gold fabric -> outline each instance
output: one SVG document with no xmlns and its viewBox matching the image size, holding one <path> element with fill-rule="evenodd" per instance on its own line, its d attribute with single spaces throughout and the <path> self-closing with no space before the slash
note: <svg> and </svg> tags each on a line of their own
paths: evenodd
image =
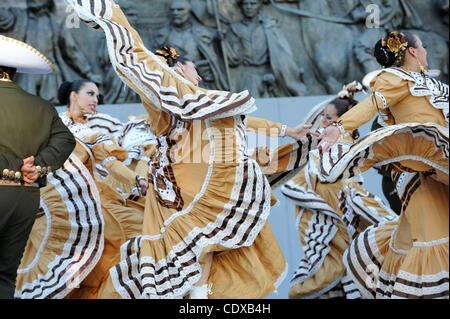
<svg viewBox="0 0 450 319">
<path fill-rule="evenodd" d="M 118 264 L 110 270 L 111 280 L 102 292 L 102 296 L 108 295 L 108 287 L 114 287 L 123 298 L 142 297 L 168 298 L 187 294 L 190 288 L 200 278 L 205 252 L 215 252 L 209 282 L 213 283 L 211 298 L 239 298 L 243 296 L 262 298 L 275 290 L 285 270 L 285 261 L 267 222 L 270 205 L 270 186 L 256 163 L 243 153 L 245 140 L 236 137 L 245 135 L 245 118 L 241 117 L 256 109 L 253 100 L 247 91 L 236 93 L 206 90 L 195 86 L 167 66 L 162 59 L 145 49 L 139 35 L 129 24 L 119 7 L 109 0 L 73 3 L 79 15 L 98 24 L 106 34 L 112 64 L 120 77 L 140 95 L 151 120 L 151 132 L 158 137 L 158 144 L 151 156 L 150 185 L 146 198 L 142 231 Z M 93 8 L 103 4 L 106 10 L 100 12 Z M 232 283 L 225 278 L 233 278 Z M 137 281 L 140 288 L 135 287 Z"/>
<path fill-rule="evenodd" d="M 319 298 L 331 289 L 339 284 L 342 277 L 346 275 L 346 270 L 342 260 L 345 250 L 349 247 L 350 241 L 355 235 L 361 232 L 369 226 L 384 221 L 395 219 L 395 214 L 391 211 L 377 198 L 363 189 L 361 184 L 350 179 L 342 179 L 334 183 L 322 183 L 314 171 L 307 167 L 299 172 L 286 186 L 292 185 L 314 194 L 317 198 L 311 198 L 300 193 L 296 194 L 282 192 L 300 201 L 293 201 L 296 205 L 296 217 L 299 218 L 299 212 L 301 214 L 298 224 L 299 237 L 307 259 L 313 260 L 302 263 L 298 267 L 317 263 L 322 260 L 319 268 L 306 273 L 302 272 L 294 274 L 289 291 L 289 298 L 299 299 L 304 298 Z M 332 237 L 328 244 L 320 245 L 312 255 L 304 238 L 312 239 L 317 236 L 325 236 L 324 233 Z M 325 214 L 330 214 L 334 216 L 337 229 L 327 228 L 327 223 L 316 215 Z M 323 201 L 328 207 L 317 208 L 314 212 L 308 208 L 308 203 L 298 204 L 304 201 L 317 201 Z M 365 215 L 353 211 L 347 212 L 351 201 L 358 201 L 359 210 L 364 211 Z M 346 137 L 339 142 L 352 142 L 351 137 Z M 322 259 L 319 255 L 325 255 Z M 357 199 L 348 197 L 359 197 Z"/>
<path fill-rule="evenodd" d="M 433 107 L 429 102 L 429 97 L 425 96 L 420 97 L 412 96 L 410 92 L 410 88 L 414 83 L 401 78 L 391 73 L 383 72 L 371 82 L 371 92 L 378 92 L 385 97 L 389 112 L 395 120 L 393 124 L 421 122 L 420 123 L 432 122 L 446 127 L 445 121 L 441 111 Z M 371 95 L 345 113 L 338 119 L 344 127 L 346 131 L 351 132 L 363 125 L 373 118 L 379 110 L 383 110 L 383 100 L 375 94 L 376 104 Z"/>
<path fill-rule="evenodd" d="M 120 246 L 129 239 L 140 233 L 143 216 L 143 204 L 137 205 L 126 205 L 120 195 L 104 181 L 96 179 L 90 187 L 98 191 L 101 210 L 97 210 L 97 215 L 101 215 L 102 220 L 98 226 L 91 223 L 91 227 L 103 227 L 103 231 L 97 234 L 99 242 L 96 244 L 101 251 L 94 255 L 93 260 L 86 261 L 82 268 L 89 269 L 81 276 L 75 273 L 69 282 L 64 282 L 65 277 L 55 279 L 58 285 L 65 285 L 64 289 L 49 292 L 49 296 L 55 298 L 97 298 L 99 291 L 109 275 L 109 269 L 118 262 Z M 39 282 L 44 274 L 48 273 L 50 263 L 60 259 L 64 251 L 64 246 L 69 244 L 73 245 L 70 235 L 83 229 L 88 229 L 89 224 L 83 223 L 75 225 L 69 220 L 68 216 L 78 213 L 78 209 L 72 212 L 69 200 L 61 197 L 61 192 L 54 184 L 50 184 L 41 190 L 41 198 L 45 204 L 49 213 L 48 217 L 43 216 L 37 219 L 33 227 L 21 264 L 20 268 L 28 268 L 34 259 L 34 267 L 17 277 L 17 290 L 22 292 L 22 286 L 27 287 L 34 282 Z M 94 143 L 101 135 L 96 134 L 84 138 L 86 145 L 92 144 L 90 149 L 97 163 L 111 156 L 121 160 L 127 158 L 127 151 L 111 143 Z M 119 181 L 130 183 L 130 180 L 134 182 L 135 174 L 117 160 L 113 160 L 106 165 L 112 175 Z M 93 169 L 93 163 L 86 149 L 78 142 L 73 153 L 90 176 L 94 176 Z M 72 265 L 77 259 L 76 250 L 74 255 L 67 254 L 66 262 L 73 259 Z M 84 180 L 80 179 L 77 184 L 83 184 Z M 37 252 L 40 248 L 41 250 L 36 261 Z M 45 291 L 50 290 L 44 283 Z M 29 297 L 25 293 L 23 297 Z M 26 288 L 23 293 L 27 292 Z M 74 178 L 78 176 L 74 174 Z"/>
<path fill-rule="evenodd" d="M 384 72 L 372 82 L 373 90 L 382 94 L 387 102 L 386 107 L 397 125 L 383 129 L 384 133 L 372 133 L 363 140 L 352 147 L 350 156 L 330 170 L 330 181 L 345 173 L 356 169 L 364 171 L 375 165 L 382 164 L 395 171 L 415 173 L 416 178 L 404 187 L 402 199 L 403 208 L 399 221 L 386 223 L 366 230 L 356 238 L 343 258 L 349 272 L 366 298 L 449 298 L 448 279 L 449 275 L 448 248 L 449 205 L 448 188 L 448 128 L 442 112 L 431 104 L 429 96 L 413 96 L 409 89 L 416 83 L 404 79 L 394 74 Z M 347 131 L 360 126 L 376 112 L 370 97 L 353 108 L 339 119 Z M 377 286 L 367 279 L 373 278 L 373 267 L 380 276 Z M 383 105 L 382 99 L 377 97 L 378 105 Z M 358 163 L 354 160 L 358 157 Z"/>
</svg>

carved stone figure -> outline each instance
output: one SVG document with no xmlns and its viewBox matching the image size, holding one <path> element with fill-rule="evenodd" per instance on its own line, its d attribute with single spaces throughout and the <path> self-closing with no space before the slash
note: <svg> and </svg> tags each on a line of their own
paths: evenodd
<svg viewBox="0 0 450 319">
<path fill-rule="evenodd" d="M 282 33 L 276 20 L 264 17 L 261 13 L 263 6 L 263 0 L 239 0 L 238 4 L 243 15 L 243 19 L 232 24 L 226 36 L 227 49 L 230 67 L 240 67 L 237 71 L 240 75 L 233 77 L 235 91 L 248 89 L 254 97 L 297 96 L 305 95 L 307 89 L 303 83 L 301 70 L 294 60 L 290 45 Z"/>
<path fill-rule="evenodd" d="M 194 62 L 197 67 L 199 74 L 203 80 L 200 85 L 208 89 L 228 89 L 227 80 L 220 64 L 221 58 L 219 54 L 218 45 L 218 40 L 216 33 L 196 21 L 193 17 L 189 1 L 185 0 L 171 0 L 169 10 L 169 22 L 161 29 L 154 34 L 155 42 L 153 46 L 154 50 L 164 45 L 173 47 L 183 56 Z"/>
<path fill-rule="evenodd" d="M 274 97 L 334 94 L 342 88 L 343 83 L 359 80 L 368 72 L 380 68 L 372 54 L 373 45 L 390 30 L 410 31 L 419 35 L 427 49 L 429 68 L 441 70 L 439 80 L 448 83 L 449 78 L 448 9 L 450 0 L 197 0 L 114 0 L 121 6 L 134 28 L 138 30 L 148 48 L 154 50 L 163 45 L 173 46 L 183 55 L 195 62 L 203 79 L 202 86 L 209 89 L 222 89 L 234 91 L 250 90 L 254 97 Z M 58 70 L 50 75 L 17 75 L 17 82 L 28 91 L 56 103 L 57 89 L 62 81 L 80 78 L 88 78 L 98 83 L 107 104 L 140 102 L 138 96 L 119 80 L 109 63 L 109 57 L 105 47 L 105 39 L 101 32 L 94 30 L 81 21 L 76 28 L 66 22 L 72 15 L 64 0 L 1 0 L 0 5 L 0 34 L 28 42 L 48 57 Z M 379 27 L 369 26 L 366 22 L 371 13 L 366 9 L 375 6 L 379 9 Z"/>
<path fill-rule="evenodd" d="M 331 1 L 323 0 L 302 0 L 299 7 L 304 11 L 313 13 L 315 16 L 332 17 L 338 22 L 330 22 L 315 18 L 300 18 L 301 32 L 301 39 L 304 43 L 305 49 L 313 64 L 314 75 L 317 80 L 317 85 L 321 85 L 327 94 L 335 94 L 341 90 L 343 83 L 351 82 L 359 77 L 358 69 L 354 62 L 353 49 L 353 42 L 355 38 L 359 37 L 357 27 L 352 23 L 345 24 L 340 22 L 351 10 L 354 6 L 354 0 Z"/>
</svg>

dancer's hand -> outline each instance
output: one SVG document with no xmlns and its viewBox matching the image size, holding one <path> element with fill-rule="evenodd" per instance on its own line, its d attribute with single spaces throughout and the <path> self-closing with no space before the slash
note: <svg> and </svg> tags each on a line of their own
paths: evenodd
<svg viewBox="0 0 450 319">
<path fill-rule="evenodd" d="M 334 126 L 328 126 L 322 133 L 318 138 L 318 139 L 322 140 L 321 141 L 318 145 L 319 152 L 323 154 L 324 153 L 328 152 L 334 144 L 338 141 L 340 134 L 340 132 L 338 128 Z"/>
<path fill-rule="evenodd" d="M 320 135 L 316 132 L 309 129 L 313 126 L 310 124 L 299 124 L 299 125 L 293 128 L 288 127 L 286 130 L 286 136 L 292 137 L 293 139 L 298 140 L 299 140 L 306 135 L 309 134 L 313 135 L 318 137 Z"/>
</svg>

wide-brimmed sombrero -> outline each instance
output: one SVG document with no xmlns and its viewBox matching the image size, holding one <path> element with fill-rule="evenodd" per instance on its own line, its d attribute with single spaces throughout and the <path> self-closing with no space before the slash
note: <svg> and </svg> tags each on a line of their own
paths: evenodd
<svg viewBox="0 0 450 319">
<path fill-rule="evenodd" d="M 36 49 L 25 43 L 15 39 L 0 35 L 0 66 L 15 68 L 18 73 L 39 74 L 47 74 L 55 71 L 55 67 L 49 59 L 47 58 Z"/>
</svg>

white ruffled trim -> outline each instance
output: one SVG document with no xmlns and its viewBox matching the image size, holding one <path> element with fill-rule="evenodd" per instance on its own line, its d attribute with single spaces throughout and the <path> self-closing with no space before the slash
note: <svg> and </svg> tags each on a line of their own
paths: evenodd
<svg viewBox="0 0 450 319">
<path fill-rule="evenodd" d="M 426 130 L 434 129 L 444 136 L 448 137 L 448 129 L 434 123 L 428 122 L 426 123 L 405 123 L 389 126 L 370 133 L 371 138 L 367 138 L 357 143 L 357 147 L 342 143 L 333 145 L 330 152 L 323 154 L 322 162 L 326 175 L 322 174 L 317 167 L 315 161 L 319 162 L 321 157 L 317 148 L 310 152 L 311 159 L 309 164 L 322 182 L 334 182 L 341 174 L 343 178 L 350 178 L 349 174 L 346 169 L 350 161 L 354 161 L 354 156 L 369 148 L 369 153 L 366 159 L 371 159 L 374 155 L 371 147 L 381 140 L 388 136 L 394 136 L 398 134 L 409 133 L 415 136 L 422 136 L 430 140 L 431 138 L 424 134 L 411 133 L 409 129 L 416 127 L 422 127 Z M 416 155 L 412 155 L 408 158 L 406 154 L 405 157 L 398 157 L 395 159 L 412 159 L 421 161 L 448 174 L 448 171 L 439 165 L 431 162 L 427 159 Z M 361 174 L 360 165 L 352 165 L 355 175 Z M 340 144 L 343 148 L 342 157 L 337 159 L 337 148 Z M 381 164 L 376 162 L 375 167 L 393 162 L 393 159 L 388 159 Z M 330 160 L 330 156 L 335 164 L 332 168 L 330 165 Z M 443 151 L 447 157 L 448 146 Z M 359 158 L 359 162 L 365 160 L 364 158 Z"/>
<path fill-rule="evenodd" d="M 334 281 L 329 285 L 318 292 L 308 296 L 304 297 L 304 299 L 314 299 L 318 298 L 328 292 L 332 289 L 336 287 L 341 281 L 342 280 L 342 276 L 339 277 L 339 278 Z"/>
<path fill-rule="evenodd" d="M 380 98 L 383 104 L 383 109 L 387 109 L 388 107 L 386 99 L 383 94 L 382 94 L 379 92 L 373 92 L 375 95 L 376 96 Z"/>
<path fill-rule="evenodd" d="M 395 234 L 397 233 L 398 227 L 397 225 L 394 230 L 391 234 L 389 242 L 389 246 L 391 250 L 398 254 L 405 255 L 406 255 L 410 252 L 408 250 L 396 249 L 393 247 L 393 243 L 395 239 Z"/>
<path fill-rule="evenodd" d="M 445 237 L 438 240 L 435 240 L 427 242 L 413 242 L 413 247 L 430 247 L 443 244 L 449 242 L 449 237 Z"/>
<path fill-rule="evenodd" d="M 69 157 L 77 168 L 72 172 L 73 165 L 67 160 L 64 165 L 70 173 L 66 173 L 61 168 L 48 176 L 48 182 L 54 184 L 56 190 L 60 193 L 63 198 L 69 214 L 68 216 L 71 226 L 68 241 L 74 241 L 81 227 L 82 231 L 78 245 L 83 245 L 86 243 L 88 236 L 90 237 L 90 246 L 87 251 L 83 251 L 79 246 L 72 253 L 71 251 L 74 247 L 66 243 L 61 254 L 57 256 L 48 266 L 49 270 L 46 274 L 40 274 L 37 279 L 32 282 L 24 284 L 21 291 L 16 290 L 15 295 L 16 298 L 45 298 L 59 289 L 60 290 L 53 298 L 63 298 L 80 283 L 81 283 L 97 264 L 102 254 L 104 247 L 104 222 L 101 207 L 100 196 L 95 183 L 89 171 L 73 153 Z M 90 188 L 85 188 L 81 199 L 76 196 L 70 196 L 70 193 L 78 194 L 77 184 L 72 180 L 71 175 L 78 179 L 77 183 L 81 185 L 88 183 Z M 71 183 L 63 187 L 58 179 L 51 176 L 58 173 L 63 180 L 69 180 Z M 91 203 L 83 213 L 77 208 L 84 207 L 86 202 Z M 98 237 L 100 237 L 98 248 L 93 245 Z M 28 292 L 24 294 L 20 292 L 31 288 L 33 292 Z M 81 177 L 77 172 L 78 168 L 82 173 Z M 96 254 L 92 256 L 92 252 L 96 248 Z M 72 260 L 81 259 L 74 264 Z M 86 267 L 87 258 L 90 258 L 89 262 Z M 76 216 L 75 211 L 80 215 Z M 61 278 L 56 277 L 62 274 Z M 59 264 L 58 268 L 53 268 Z"/>
<path fill-rule="evenodd" d="M 285 269 L 279 277 L 274 284 L 275 291 L 274 289 L 273 294 L 274 292 L 277 296 L 278 294 L 278 287 L 283 283 L 287 276 L 289 268 L 287 262 L 285 268 Z"/>
<path fill-rule="evenodd" d="M 110 156 L 106 158 L 105 158 L 102 163 L 101 165 L 105 167 L 108 162 L 113 161 L 117 161 L 117 158 L 114 156 Z"/>
<path fill-rule="evenodd" d="M 378 167 L 392 163 L 407 160 L 413 160 L 417 161 L 422 162 L 448 175 L 449 171 L 443 167 L 423 157 L 415 155 L 402 155 L 404 156 L 400 156 L 383 161 L 376 164 L 372 167 Z"/>
</svg>

